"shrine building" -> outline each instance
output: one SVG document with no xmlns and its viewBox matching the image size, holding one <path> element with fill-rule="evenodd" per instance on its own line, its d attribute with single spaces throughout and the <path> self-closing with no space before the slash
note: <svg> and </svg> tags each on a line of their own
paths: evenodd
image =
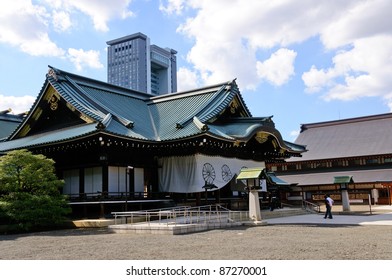
<svg viewBox="0 0 392 280">
<path fill-rule="evenodd" d="M 300 157 L 305 150 L 305 146 L 284 141 L 271 117 L 253 117 L 246 105 L 234 80 L 211 86 L 188 91 L 155 96 L 73 74 L 50 66 L 42 87 L 31 109 L 20 124 L 4 139 L 0 140 L 0 154 L 17 149 L 26 149 L 55 160 L 57 176 L 65 181 L 62 192 L 68 195 L 75 212 L 100 211 L 106 214 L 125 206 L 129 209 L 141 207 L 138 201 L 154 203 L 150 207 L 164 205 L 169 199 L 193 197 L 197 204 L 205 192 L 217 194 L 221 190 L 230 197 L 238 195 L 230 187 L 241 169 L 245 167 L 265 167 L 267 163 L 283 162 L 288 159 Z"/>
</svg>

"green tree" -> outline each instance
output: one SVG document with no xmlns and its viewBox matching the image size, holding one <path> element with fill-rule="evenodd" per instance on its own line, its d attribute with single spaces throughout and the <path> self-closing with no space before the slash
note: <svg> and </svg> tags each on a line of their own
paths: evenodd
<svg viewBox="0 0 392 280">
<path fill-rule="evenodd" d="M 0 158 L 0 219 L 9 223 L 17 224 L 20 229 L 29 230 L 46 227 L 51 227 L 62 223 L 71 210 L 67 202 L 66 196 L 60 194 L 60 189 L 64 183 L 63 181 L 58 179 L 55 173 L 54 161 L 42 155 L 35 155 L 26 150 L 16 150 L 8 153 Z"/>
</svg>

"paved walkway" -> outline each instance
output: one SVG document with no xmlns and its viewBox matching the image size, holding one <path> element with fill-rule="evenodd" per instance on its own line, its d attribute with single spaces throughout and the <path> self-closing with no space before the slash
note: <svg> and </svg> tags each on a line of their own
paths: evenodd
<svg viewBox="0 0 392 280">
<path fill-rule="evenodd" d="M 330 225 L 392 225 L 392 206 L 372 206 L 372 214 L 370 214 L 369 206 L 351 206 L 351 212 L 343 212 L 340 206 L 334 206 L 333 213 L 333 219 L 324 219 L 324 209 L 322 209 L 322 213 L 318 214 L 314 214 L 300 215 L 276 218 L 266 219 L 267 224 L 307 224 Z"/>
</svg>

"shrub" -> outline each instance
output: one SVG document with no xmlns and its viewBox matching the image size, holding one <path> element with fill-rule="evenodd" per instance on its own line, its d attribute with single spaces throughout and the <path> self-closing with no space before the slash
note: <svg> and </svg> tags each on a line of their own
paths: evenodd
<svg viewBox="0 0 392 280">
<path fill-rule="evenodd" d="M 54 161 L 42 155 L 34 155 L 30 152 L 26 150 L 13 151 L 0 158 L 0 221 L 17 224 L 19 229 L 27 231 L 39 228 L 56 226 L 63 222 L 67 214 L 71 212 L 66 196 L 60 194 L 60 189 L 63 185 L 63 181 L 57 179 L 55 174 Z"/>
</svg>

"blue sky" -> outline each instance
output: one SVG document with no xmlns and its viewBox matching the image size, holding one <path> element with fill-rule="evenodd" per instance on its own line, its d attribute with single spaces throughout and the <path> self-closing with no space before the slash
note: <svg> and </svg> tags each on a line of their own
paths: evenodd
<svg viewBox="0 0 392 280">
<path fill-rule="evenodd" d="M 178 50 L 178 91 L 185 90 L 236 79 L 242 94 L 254 117 L 273 116 L 276 127 L 287 141 L 294 141 L 299 132 L 301 124 L 357 117 L 392 112 L 392 16 L 392 0 L 229 0 L 109 0 L 15 0 L 0 2 L 0 110 L 11 108 L 15 114 L 28 110 L 42 87 L 49 65 L 64 70 L 106 82 L 106 41 L 138 32 L 146 34 L 153 44 Z"/>
</svg>

